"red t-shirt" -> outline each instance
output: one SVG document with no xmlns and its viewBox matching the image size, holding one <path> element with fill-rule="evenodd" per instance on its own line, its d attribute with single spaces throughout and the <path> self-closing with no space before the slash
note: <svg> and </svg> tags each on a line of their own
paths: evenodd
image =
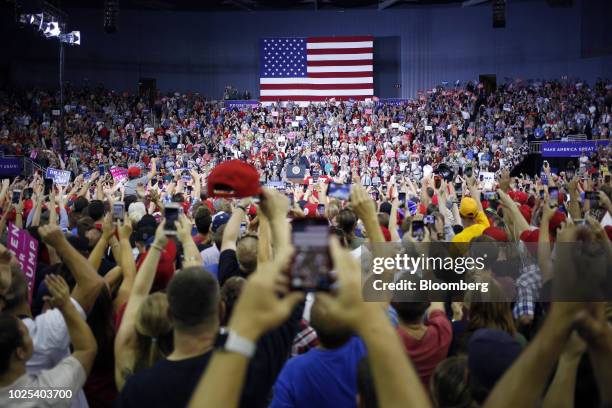
<svg viewBox="0 0 612 408">
<path fill-rule="evenodd" d="M 435 310 L 429 314 L 428 322 L 426 323 L 427 329 L 424 336 L 419 340 L 412 337 L 399 326 L 397 330 L 406 351 L 424 385 L 428 388 L 431 375 L 438 364 L 447 357 L 448 351 L 452 338 L 452 327 L 450 322 L 443 311 Z"/>
</svg>

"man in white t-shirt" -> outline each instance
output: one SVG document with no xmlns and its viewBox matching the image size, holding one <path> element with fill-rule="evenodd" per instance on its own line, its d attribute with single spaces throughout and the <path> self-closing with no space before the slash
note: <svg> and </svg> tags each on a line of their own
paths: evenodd
<svg viewBox="0 0 612 408">
<path fill-rule="evenodd" d="M 85 382 L 93 364 L 97 350 L 97 344 L 92 332 L 70 298 L 68 284 L 58 275 L 47 275 L 45 282 L 51 295 L 49 305 L 57 308 L 67 328 L 73 347 L 73 353 L 63 358 L 51 368 L 30 374 L 25 366 L 34 355 L 35 341 L 24 321 L 6 312 L 0 313 L 0 407 L 69 407 L 74 405 L 74 401 Z"/>
<path fill-rule="evenodd" d="M 32 355 L 28 359 L 26 368 L 29 375 L 38 375 L 41 371 L 51 369 L 70 355 L 70 342 L 69 329 L 62 313 L 54 309 L 47 310 L 37 316 L 33 317 L 28 301 L 28 287 L 23 274 L 19 269 L 12 272 L 12 281 L 11 288 L 7 296 L 9 300 L 5 311 L 20 319 L 23 325 L 28 331 L 28 335 L 33 345 Z M 58 226 L 47 225 L 38 229 L 39 233 L 47 245 L 52 246 L 63 260 L 75 279 L 76 285 L 72 292 L 72 297 L 68 296 L 77 316 L 85 323 L 86 314 L 93 306 L 104 282 L 91 265 L 66 239 Z M 83 390 L 79 389 L 74 392 L 71 407 L 76 408 L 87 408 L 88 404 Z"/>
</svg>

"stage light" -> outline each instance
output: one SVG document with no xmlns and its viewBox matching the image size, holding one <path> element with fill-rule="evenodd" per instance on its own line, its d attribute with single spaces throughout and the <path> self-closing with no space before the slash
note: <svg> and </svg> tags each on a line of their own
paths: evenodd
<svg viewBox="0 0 612 408">
<path fill-rule="evenodd" d="M 55 37 L 59 37 L 61 33 L 61 30 L 58 22 L 52 21 L 50 22 L 45 24 L 44 27 L 43 34 L 46 38 Z"/>
<path fill-rule="evenodd" d="M 43 13 L 38 13 L 40 14 L 34 14 L 30 15 L 30 24 L 36 26 L 39 30 L 43 30 L 44 17 Z"/>
<path fill-rule="evenodd" d="M 60 35 L 60 41 L 71 45 L 80 45 L 81 41 L 81 38 L 80 31 L 74 31 L 69 33 Z"/>
</svg>

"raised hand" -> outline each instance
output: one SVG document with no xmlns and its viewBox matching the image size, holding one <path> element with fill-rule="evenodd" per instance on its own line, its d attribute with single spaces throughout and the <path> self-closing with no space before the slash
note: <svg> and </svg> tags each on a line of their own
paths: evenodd
<svg viewBox="0 0 612 408">
<path fill-rule="evenodd" d="M 69 287 L 65 281 L 61 276 L 57 275 L 45 275 L 45 282 L 50 292 L 51 296 L 44 296 L 44 300 L 49 302 L 50 306 L 55 307 L 60 309 L 68 304 L 70 297 Z"/>
</svg>

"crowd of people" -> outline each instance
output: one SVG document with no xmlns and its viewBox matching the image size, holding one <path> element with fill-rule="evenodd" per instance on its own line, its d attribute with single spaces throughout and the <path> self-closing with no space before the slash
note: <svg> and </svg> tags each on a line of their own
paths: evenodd
<svg viewBox="0 0 612 408">
<path fill-rule="evenodd" d="M 507 83 L 488 95 L 481 86 L 439 87 L 412 100 L 333 101 L 305 106 L 290 103 L 234 109 L 196 94 L 161 95 L 150 109 L 138 97 L 103 89 L 68 89 L 62 116 L 54 115 L 58 95 L 40 90 L 0 92 L 0 146 L 6 154 L 27 156 L 42 167 L 70 171 L 70 181 L 48 180 L 44 171 L 4 180 L 0 187 L 0 406 L 130 407 L 134 406 L 277 407 L 418 407 L 611 406 L 612 362 L 612 213 L 611 150 L 604 145 L 562 170 L 544 164 L 541 174 L 510 176 L 510 171 L 524 159 L 529 140 L 559 140 L 577 132 L 591 139 L 610 139 L 612 85 L 604 80 L 593 85 L 564 81 Z M 483 268 L 459 272 L 425 264 L 411 271 L 386 265 L 381 273 L 372 273 L 376 259 L 401 256 L 485 257 Z M 438 289 L 404 297 L 406 291 L 386 290 L 371 298 L 374 279 L 389 289 L 401 281 L 451 283 L 460 279 L 489 289 L 479 292 Z M 28 233 L 38 250 L 33 275 L 24 274 L 24 257 L 13 241 L 17 230 Z"/>
</svg>

